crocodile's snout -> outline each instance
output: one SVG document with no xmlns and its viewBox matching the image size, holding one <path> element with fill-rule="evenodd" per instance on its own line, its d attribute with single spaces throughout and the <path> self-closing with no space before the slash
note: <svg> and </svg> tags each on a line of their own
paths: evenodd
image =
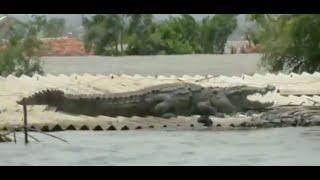
<svg viewBox="0 0 320 180">
<path fill-rule="evenodd" d="M 263 95 L 264 95 L 271 91 L 273 91 L 277 88 L 276 87 L 271 85 L 267 85 L 267 87 L 263 88 L 258 92 Z"/>
<path fill-rule="evenodd" d="M 277 88 L 275 86 L 271 85 L 267 85 L 266 90 L 269 91 L 273 91 Z"/>
</svg>

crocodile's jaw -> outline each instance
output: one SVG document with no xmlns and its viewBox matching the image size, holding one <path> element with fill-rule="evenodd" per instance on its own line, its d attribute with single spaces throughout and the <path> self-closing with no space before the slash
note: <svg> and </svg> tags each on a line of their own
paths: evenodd
<svg viewBox="0 0 320 180">
<path fill-rule="evenodd" d="M 249 100 L 247 96 L 246 99 L 243 101 L 246 101 L 246 105 L 247 103 L 249 108 L 250 107 L 252 109 L 264 109 L 266 108 L 274 105 L 274 102 L 266 102 L 264 103 L 262 102 Z M 268 85 L 268 86 L 264 88 L 260 88 L 257 93 L 252 93 L 255 94 L 265 95 L 270 92 L 275 91 L 276 88 L 273 86 Z M 252 95 L 252 94 L 248 94 L 248 95 Z"/>
<path fill-rule="evenodd" d="M 274 102 L 265 102 L 253 101 L 246 99 L 244 103 L 245 107 L 244 105 L 244 108 L 249 109 L 255 110 L 264 109 L 274 105 Z"/>
<path fill-rule="evenodd" d="M 264 95 L 275 90 L 275 87 L 274 86 L 270 86 L 268 85 L 267 87 L 263 88 L 247 87 L 240 88 L 237 93 L 247 97 L 249 95 L 257 94 Z"/>
<path fill-rule="evenodd" d="M 256 109 L 256 110 L 260 109 L 264 109 L 273 105 L 274 103 L 275 102 L 271 102 L 261 103 L 263 102 L 249 100 L 248 97 L 250 95 L 258 94 L 263 95 L 267 94 L 267 93 L 275 90 L 275 87 L 273 86 L 268 86 L 264 88 L 259 88 L 243 86 L 238 89 L 233 91 L 232 93 L 228 95 L 229 100 L 234 104 L 241 110 L 252 109 Z"/>
</svg>

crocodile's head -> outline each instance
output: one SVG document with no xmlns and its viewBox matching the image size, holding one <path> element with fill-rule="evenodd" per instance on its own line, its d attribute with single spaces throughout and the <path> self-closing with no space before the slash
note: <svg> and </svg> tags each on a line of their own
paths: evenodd
<svg viewBox="0 0 320 180">
<path fill-rule="evenodd" d="M 241 109 L 263 109 L 267 107 L 271 106 L 275 103 L 271 102 L 264 103 L 257 101 L 252 101 L 247 98 L 250 94 L 251 95 L 257 94 L 264 95 L 275 90 L 276 89 L 274 86 L 268 85 L 267 87 L 261 88 L 245 86 L 241 86 L 229 88 L 224 91 L 226 91 L 225 93 L 228 98 L 232 104 L 233 104 Z"/>
<path fill-rule="evenodd" d="M 267 93 L 275 90 L 276 88 L 274 86 L 268 85 L 266 87 L 262 88 L 253 87 L 242 85 L 244 86 L 239 86 L 228 88 L 226 91 L 226 95 L 229 96 L 237 95 L 238 96 L 243 96 L 247 97 L 249 95 L 258 94 L 256 93 L 263 95 L 267 94 Z"/>
<path fill-rule="evenodd" d="M 16 102 L 19 104 L 22 105 L 25 103 L 27 105 L 53 105 L 60 101 L 61 101 L 64 96 L 64 95 L 63 91 L 57 90 L 43 90 L 45 91 L 38 92 L 34 94 L 33 95 L 22 99 Z"/>
</svg>

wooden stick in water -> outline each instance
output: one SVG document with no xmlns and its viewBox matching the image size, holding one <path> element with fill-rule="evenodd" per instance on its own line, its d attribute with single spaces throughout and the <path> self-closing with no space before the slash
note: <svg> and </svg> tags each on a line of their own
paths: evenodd
<svg viewBox="0 0 320 180">
<path fill-rule="evenodd" d="M 28 135 L 29 137 L 38 142 L 40 142 L 40 140 L 29 134 Z"/>
<path fill-rule="evenodd" d="M 14 128 L 13 133 L 14 141 L 15 145 L 17 141 L 16 140 L 16 132 Z"/>
<path fill-rule="evenodd" d="M 48 133 L 42 132 L 38 130 L 33 128 L 29 128 L 30 130 L 38 132 L 45 135 L 50 136 L 54 138 L 58 139 L 66 143 L 67 143 L 69 142 L 61 138 Z"/>
<path fill-rule="evenodd" d="M 0 135 L 0 139 L 2 140 L 3 138 L 3 141 L 10 141 L 12 140 L 5 135 L 1 134 Z"/>
<path fill-rule="evenodd" d="M 28 135 L 27 120 L 27 107 L 24 99 L 23 101 L 23 105 L 24 119 L 24 128 L 25 140 L 25 144 L 28 144 Z"/>
</svg>

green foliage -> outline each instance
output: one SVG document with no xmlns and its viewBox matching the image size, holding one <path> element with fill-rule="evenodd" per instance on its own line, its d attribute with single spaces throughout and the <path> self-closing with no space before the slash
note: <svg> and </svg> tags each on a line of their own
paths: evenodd
<svg viewBox="0 0 320 180">
<path fill-rule="evenodd" d="M 84 19 L 83 24 L 85 28 L 85 32 L 84 39 L 86 50 L 94 50 L 95 53 L 99 55 L 122 55 L 126 54 L 131 55 L 173 54 L 209 53 L 223 53 L 224 46 L 228 37 L 237 26 L 235 15 L 217 15 L 212 18 L 208 17 L 203 22 L 197 22 L 191 15 L 182 15 L 179 17 L 171 17 L 167 20 L 160 22 L 153 22 L 153 15 L 147 14 L 107 15 L 98 15 L 94 16 L 90 19 Z"/>
<path fill-rule="evenodd" d="M 123 42 L 118 38 L 123 35 L 124 27 L 122 16 L 114 14 L 109 14 L 105 15 L 95 15 L 92 19 L 84 18 L 83 23 L 86 32 L 84 36 L 85 47 L 87 51 L 94 50 L 95 53 L 101 55 L 117 55 L 121 54 L 118 48 L 119 42 Z"/>
<path fill-rule="evenodd" d="M 235 17 L 235 15 L 215 15 L 214 17 L 210 18 L 211 17 L 206 17 L 202 20 L 200 30 L 200 41 L 201 53 L 208 53 L 223 54 L 224 52 L 224 48 L 228 38 L 235 29 L 236 29 L 237 25 L 237 21 Z"/>
<path fill-rule="evenodd" d="M 40 28 L 39 29 L 38 19 L 34 19 L 34 20 L 26 24 L 18 24 L 14 26 L 11 32 L 9 40 L 7 44 L 7 48 L 0 51 L 0 72 L 1 76 L 6 76 L 10 74 L 13 74 L 17 76 L 21 76 L 23 74 L 31 76 L 35 72 L 42 74 L 43 73 L 38 56 L 41 50 L 41 42 L 37 38 L 38 33 Z"/>
<path fill-rule="evenodd" d="M 34 26 L 36 26 L 36 31 L 38 32 L 37 36 L 42 38 L 43 37 L 59 37 L 64 35 L 66 30 L 65 21 L 64 19 L 60 18 L 52 18 L 48 20 L 45 16 L 34 15 L 33 14 L 32 19 Z"/>
<path fill-rule="evenodd" d="M 188 15 L 183 15 L 180 17 L 170 17 L 165 23 L 163 31 L 163 35 L 162 37 L 165 42 L 167 46 L 167 50 L 166 50 L 168 54 L 183 54 L 198 53 L 200 52 L 200 48 L 198 43 L 199 41 L 199 25 L 192 16 Z"/>
<path fill-rule="evenodd" d="M 282 71 L 293 72 L 297 72 L 299 73 L 304 71 L 312 73 L 312 72 L 320 70 L 320 60 L 320 16 L 318 15 L 305 14 L 303 15 L 290 15 L 268 16 L 259 16 L 257 23 L 260 24 L 259 39 L 264 46 L 264 55 L 261 62 L 261 66 L 265 67 L 267 70 L 275 72 Z"/>
<path fill-rule="evenodd" d="M 44 27 L 44 37 L 58 37 L 63 36 L 66 30 L 65 24 L 65 20 L 60 18 L 53 18 L 47 21 L 45 26 Z"/>
<path fill-rule="evenodd" d="M 158 25 L 153 22 L 153 16 L 149 14 L 136 14 L 132 15 L 127 15 L 128 19 L 127 34 L 127 42 L 126 42 L 128 46 L 126 53 L 129 55 L 149 55 L 156 54 L 160 53 L 161 49 L 163 49 L 164 43 L 163 45 L 163 40 L 161 39 L 161 35 L 158 30 Z"/>
<path fill-rule="evenodd" d="M 210 26 L 212 31 L 211 31 L 213 38 L 213 53 L 223 54 L 224 52 L 224 50 L 225 44 L 230 34 L 236 29 L 237 25 L 237 21 L 235 17 L 235 15 L 216 15 L 211 19 Z"/>
</svg>

